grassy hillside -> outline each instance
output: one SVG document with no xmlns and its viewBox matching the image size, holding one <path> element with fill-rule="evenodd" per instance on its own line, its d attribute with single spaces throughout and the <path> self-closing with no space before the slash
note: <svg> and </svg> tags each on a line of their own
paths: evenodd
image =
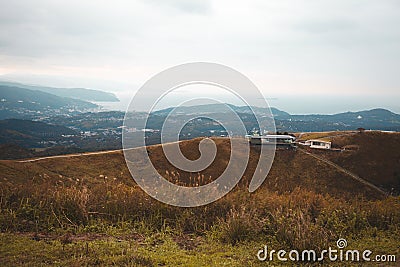
<svg viewBox="0 0 400 267">
<path fill-rule="evenodd" d="M 302 188 L 316 192 L 344 198 L 353 197 L 357 195 L 371 199 L 380 197 L 378 193 L 371 189 L 354 181 L 339 171 L 326 164 L 298 151 L 277 151 L 270 173 L 262 187 L 266 190 L 279 193 L 291 192 L 297 188 Z M 114 152 L 108 154 L 92 155 L 76 157 L 66 157 L 47 159 L 35 162 L 0 161 L 0 167 L 3 178 L 24 183 L 32 179 L 39 179 L 39 177 L 48 177 L 48 182 L 69 180 L 81 179 L 85 180 L 88 186 L 96 182 L 96 178 L 100 176 L 111 177 L 129 185 L 133 182 L 124 160 L 122 152 Z M 199 184 L 204 184 L 222 174 L 227 165 L 230 154 L 230 143 L 228 139 L 215 139 L 218 149 L 216 160 L 206 169 L 198 173 L 191 173 L 179 171 L 167 161 L 162 151 L 162 147 L 158 145 L 148 148 L 153 163 L 161 175 L 170 180 L 172 174 L 179 177 L 179 182 L 187 186 L 193 186 L 193 182 L 199 178 L 205 177 Z M 253 147 L 251 153 L 248 167 L 240 183 L 244 186 L 249 183 L 256 167 L 258 162 L 259 152 L 257 147 Z M 182 153 L 190 159 L 195 159 L 199 157 L 198 144 L 201 139 L 195 139 L 190 141 L 183 141 L 181 145 Z M 364 175 L 367 179 L 374 183 L 374 178 Z M 370 159 L 370 162 L 380 161 L 385 159 Z M 384 182 L 378 177 L 376 182 L 380 184 Z M 328 157 L 331 153 L 323 151 Z"/>
<path fill-rule="evenodd" d="M 355 132 L 348 132 L 340 134 L 331 133 L 325 139 L 331 141 L 333 146 L 339 148 L 344 148 L 345 150 L 341 152 L 320 151 L 314 150 L 313 152 L 318 154 L 357 174 L 369 181 L 383 188 L 388 192 L 392 192 L 396 194 L 400 194 L 400 133 L 389 133 L 374 131 L 361 133 Z"/>
<path fill-rule="evenodd" d="M 247 186 L 258 159 L 257 146 L 251 149 L 250 164 L 243 178 L 233 191 L 221 199 L 207 206 L 194 208 L 181 208 L 165 205 L 149 197 L 134 183 L 125 164 L 122 152 L 93 155 L 77 155 L 39 160 L 34 162 L 0 161 L 0 255 L 3 265 L 65 265 L 86 266 L 90 265 L 167 266 L 218 266 L 222 265 L 243 266 L 265 266 L 267 262 L 258 262 L 256 252 L 265 245 L 275 249 L 312 249 L 319 250 L 334 246 L 339 237 L 347 239 L 350 248 L 369 249 L 376 253 L 400 254 L 400 198 L 395 196 L 386 197 L 354 180 L 327 164 L 299 151 L 278 151 L 270 173 L 262 186 L 255 193 L 248 193 Z M 218 149 L 216 161 L 202 173 L 180 173 L 164 160 L 160 146 L 153 146 L 148 149 L 156 167 L 167 179 L 180 177 L 178 182 L 191 187 L 193 181 L 204 183 L 216 177 L 223 169 L 229 156 L 229 139 L 215 139 Z M 193 160 L 199 156 L 197 145 L 200 139 L 180 143 L 183 153 Z M 375 183 L 386 183 L 372 174 L 363 176 Z M 381 155 L 372 154 L 368 161 L 379 165 Z M 370 141 L 359 145 L 369 146 L 377 137 L 373 134 Z M 331 157 L 325 150 L 324 156 Z"/>
</svg>

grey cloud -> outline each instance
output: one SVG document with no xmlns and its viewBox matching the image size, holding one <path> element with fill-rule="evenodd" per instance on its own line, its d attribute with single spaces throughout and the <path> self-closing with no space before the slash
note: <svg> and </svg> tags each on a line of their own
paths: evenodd
<svg viewBox="0 0 400 267">
<path fill-rule="evenodd" d="M 152 4 L 154 8 L 164 7 L 168 7 L 173 8 L 182 12 L 200 14 L 206 14 L 210 12 L 211 10 L 211 4 L 209 0 L 189 0 L 191 1 L 185 0 L 149 0 L 145 1 L 148 3 L 152 3 Z"/>
<path fill-rule="evenodd" d="M 300 30 L 308 32 L 314 34 L 320 34 L 336 32 L 349 31 L 357 30 L 358 26 L 356 22 L 351 20 L 335 18 L 336 19 L 324 19 L 306 20 L 294 25 L 294 30 Z"/>
<path fill-rule="evenodd" d="M 314 89 L 322 92 L 335 90 L 338 94 L 356 91 L 376 92 L 377 88 L 389 97 L 399 88 L 400 78 L 396 71 L 399 67 L 400 57 L 400 10 L 399 1 L 389 0 L 376 1 L 366 0 L 331 0 L 324 1 L 294 0 L 241 2 L 226 0 L 217 1 L 185 0 L 104 0 L 88 1 L 22 0 L 8 1 L 0 0 L 0 74 L 21 73 L 31 73 L 49 75 L 55 72 L 60 76 L 85 78 L 88 72 L 91 80 L 105 78 L 120 82 L 140 84 L 156 72 L 177 64 L 193 61 L 210 61 L 229 65 L 254 77 L 261 87 L 275 87 L 277 91 L 311 93 Z"/>
</svg>

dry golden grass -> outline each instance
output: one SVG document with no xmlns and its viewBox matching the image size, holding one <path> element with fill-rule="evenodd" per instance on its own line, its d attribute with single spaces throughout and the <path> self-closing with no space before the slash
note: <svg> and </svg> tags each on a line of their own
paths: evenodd
<svg viewBox="0 0 400 267">
<path fill-rule="evenodd" d="M 357 133 L 354 131 L 332 131 L 330 132 L 313 132 L 297 134 L 296 135 L 299 141 L 304 141 L 312 139 L 318 139 L 326 141 L 331 141 L 337 136 L 349 135 Z"/>
<path fill-rule="evenodd" d="M 384 198 L 370 189 L 348 178 L 328 165 L 320 162 L 302 153 L 294 151 L 278 151 L 271 171 L 262 187 L 254 193 L 248 193 L 248 185 L 258 160 L 259 151 L 256 146 L 251 149 L 250 163 L 243 178 L 233 191 L 221 199 L 206 206 L 194 208 L 181 208 L 165 205 L 149 197 L 134 183 L 126 167 L 122 153 L 118 152 L 108 154 L 69 158 L 50 159 L 29 163 L 22 163 L 14 161 L 0 161 L 0 168 L 0 228 L 2 232 L 30 232 L 56 234 L 61 232 L 82 233 L 106 233 L 110 227 L 131 235 L 170 231 L 179 236 L 190 234 L 210 237 L 223 243 L 236 244 L 250 240 L 261 240 L 274 239 L 285 247 L 296 249 L 311 248 L 322 248 L 342 235 L 356 239 L 382 231 L 394 236 L 399 235 L 400 223 L 400 197 Z M 213 169 L 198 173 L 182 173 L 163 161 L 159 146 L 150 147 L 151 155 L 158 162 L 157 169 L 170 181 L 187 186 L 191 186 L 207 183 L 217 175 L 225 163 L 226 154 L 229 152 L 228 139 L 217 139 L 217 146 L 222 153 L 212 165 Z M 183 153 L 193 153 L 189 156 L 196 157 L 196 146 L 200 140 L 182 142 Z M 379 160 L 371 156 L 370 161 Z"/>
</svg>

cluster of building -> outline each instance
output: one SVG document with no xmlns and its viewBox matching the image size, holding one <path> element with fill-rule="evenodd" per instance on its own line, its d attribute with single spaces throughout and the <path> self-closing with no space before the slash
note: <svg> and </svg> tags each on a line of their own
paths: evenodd
<svg viewBox="0 0 400 267">
<path fill-rule="evenodd" d="M 299 144 L 305 146 L 309 146 L 310 148 L 321 149 L 326 149 L 330 150 L 332 145 L 330 141 L 327 141 L 315 139 L 309 140 L 302 142 L 297 142 L 295 136 L 289 135 L 271 135 L 246 135 L 246 137 L 252 145 L 274 145 L 279 148 L 283 148 L 292 149 L 296 148 L 296 145 Z"/>
</svg>

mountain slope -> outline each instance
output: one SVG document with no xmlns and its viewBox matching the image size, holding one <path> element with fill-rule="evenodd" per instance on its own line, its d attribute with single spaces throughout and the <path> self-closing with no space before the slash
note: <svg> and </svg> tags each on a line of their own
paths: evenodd
<svg viewBox="0 0 400 267">
<path fill-rule="evenodd" d="M 263 116 L 272 114 L 275 120 L 277 131 L 297 132 L 320 131 L 345 130 L 353 130 L 362 127 L 362 128 L 378 130 L 389 130 L 400 131 L 400 115 L 385 109 L 375 109 L 356 112 L 348 112 L 329 115 L 314 114 L 300 115 L 292 115 L 284 111 L 271 107 L 270 110 L 258 107 L 252 107 L 252 112 L 248 106 L 227 105 L 239 114 L 249 114 L 253 112 L 258 115 Z M 176 108 L 175 114 L 179 116 L 197 115 L 199 116 L 208 114 L 225 112 L 226 108 L 224 104 L 208 104 L 210 105 L 184 106 Z M 165 116 L 169 114 L 175 107 L 173 107 L 153 112 L 154 115 Z"/>
<path fill-rule="evenodd" d="M 389 124 L 398 125 L 400 124 L 400 115 L 385 109 L 378 108 L 376 109 L 354 112 L 349 112 L 341 113 L 330 115 L 291 115 L 292 120 L 307 121 L 322 121 L 334 123 L 335 122 L 340 122 L 345 125 L 346 124 L 359 124 L 360 127 L 366 124 L 371 125 L 376 125 L 376 127 L 382 126 L 382 124 L 387 125 Z"/>
<path fill-rule="evenodd" d="M 42 114 L 46 116 L 58 114 L 70 114 L 74 111 L 83 111 L 98 107 L 95 104 L 81 100 L 58 96 L 40 91 L 37 91 L 16 87 L 0 85 L 0 119 L 15 118 L 28 118 Z"/>
<path fill-rule="evenodd" d="M 98 90 L 82 88 L 63 88 L 51 87 L 35 85 L 29 85 L 20 83 L 4 81 L 0 81 L 0 85 L 8 86 L 40 91 L 52 94 L 57 96 L 78 99 L 88 101 L 96 101 L 101 102 L 105 101 L 110 102 L 117 102 L 120 100 L 112 93 L 106 92 Z"/>
<path fill-rule="evenodd" d="M 27 120 L 11 119 L 6 120 L 0 120 L 0 144 L 17 144 L 23 147 L 38 146 L 38 142 L 46 142 L 51 141 L 63 139 L 63 135 L 75 135 L 78 133 L 73 130 L 69 128 L 62 126 L 46 124 L 46 123 Z"/>
<path fill-rule="evenodd" d="M 343 198 L 353 198 L 357 196 L 373 199 L 383 197 L 380 193 L 357 181 L 329 165 L 299 151 L 285 151 L 279 150 L 276 154 L 270 173 L 258 192 L 275 192 L 279 193 L 292 192 L 298 188 Z M 39 174 L 43 177 L 47 176 L 51 180 L 58 181 L 60 176 L 73 179 L 78 178 L 95 183 L 100 175 L 114 177 L 129 184 L 134 183 L 126 166 L 122 152 L 114 152 L 106 153 L 102 152 L 96 155 L 79 155 L 72 157 L 67 155 L 33 162 L 0 161 L 0 172 L 5 178 L 22 182 L 31 179 Z M 230 139 L 222 138 L 215 139 L 218 149 L 218 153 L 214 162 L 206 169 L 198 173 L 190 173 L 179 171 L 166 160 L 159 145 L 147 147 L 154 165 L 160 174 L 169 180 L 173 172 L 175 178 L 179 177 L 179 183 L 189 185 L 199 177 L 206 177 L 199 184 L 209 179 L 214 179 L 222 173 L 230 157 Z M 379 173 L 380 168 L 384 168 L 389 172 L 395 172 L 398 165 L 396 161 L 388 161 L 392 157 L 396 157 L 391 149 L 389 154 L 370 154 L 368 159 L 357 160 L 353 158 L 353 163 L 359 166 L 350 170 L 374 184 L 379 186 L 388 191 L 394 185 L 391 179 L 386 179 L 374 174 L 371 170 L 375 170 Z M 249 164 L 240 183 L 247 186 L 258 162 L 259 152 L 258 147 L 252 147 Z M 195 159 L 199 156 L 198 145 L 201 139 L 195 139 L 181 142 L 181 148 L 184 155 L 191 159 Z M 399 134 L 387 142 L 386 146 L 398 145 Z M 362 143 L 368 147 L 374 142 L 380 142 L 372 135 L 368 143 Z M 325 157 L 339 153 L 330 151 L 320 151 Z M 351 166 L 337 162 L 346 168 L 351 168 Z M 361 173 L 361 169 L 366 170 Z"/>
<path fill-rule="evenodd" d="M 400 133 L 367 132 L 354 134 L 340 135 L 331 138 L 332 144 L 338 147 L 344 147 L 348 149 L 340 153 L 324 153 L 320 151 L 314 151 L 314 153 L 320 153 L 326 158 L 347 169 L 357 174 L 376 185 L 386 188 L 389 193 L 391 191 L 400 194 Z"/>
<path fill-rule="evenodd" d="M 238 113 L 243 113 L 248 114 L 253 112 L 257 114 L 263 115 L 272 113 L 273 117 L 284 117 L 286 118 L 290 116 L 290 114 L 286 112 L 280 110 L 276 108 L 271 107 L 269 112 L 266 108 L 254 107 L 244 106 L 238 106 L 230 104 L 203 104 L 205 105 L 188 106 L 172 107 L 152 112 L 156 115 L 167 115 L 175 109 L 176 114 L 183 114 L 187 115 L 192 114 L 204 114 L 226 112 L 226 106 L 230 107 L 230 108 Z"/>
</svg>

